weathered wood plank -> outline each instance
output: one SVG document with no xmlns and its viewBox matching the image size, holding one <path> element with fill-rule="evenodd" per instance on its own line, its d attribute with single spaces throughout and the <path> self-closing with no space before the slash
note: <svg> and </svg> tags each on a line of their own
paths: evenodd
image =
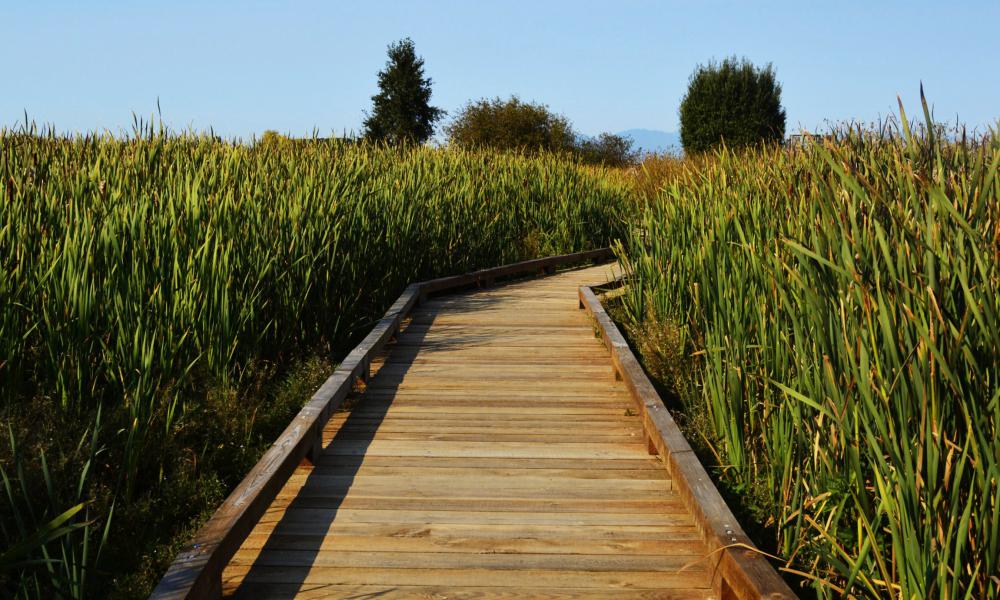
<svg viewBox="0 0 1000 600">
<path fill-rule="evenodd" d="M 613 479 L 607 478 L 593 479 L 564 478 L 551 476 L 521 475 L 513 477 L 463 473 L 464 477 L 458 479 L 451 473 L 430 474 L 418 479 L 368 473 L 363 477 L 348 475 L 328 475 L 322 469 L 308 474 L 296 473 L 290 477 L 283 493 L 292 491 L 306 495 L 313 494 L 328 497 L 341 497 L 350 493 L 373 496 L 390 496 L 456 498 L 491 497 L 531 498 L 535 497 L 576 498 L 623 497 L 656 500 L 669 494 L 671 487 L 669 479 Z"/>
<path fill-rule="evenodd" d="M 680 497 L 674 494 L 645 499 L 625 499 L 603 495 L 584 499 L 572 498 L 533 497 L 529 498 L 504 497 L 485 498 L 481 496 L 466 498 L 428 496 L 424 497 L 398 496 L 365 496 L 352 493 L 345 495 L 336 491 L 328 498 L 320 492 L 311 492 L 296 496 L 285 496 L 283 491 L 271 504 L 276 507 L 283 506 L 287 508 L 331 508 L 381 510 L 485 512 L 526 512 L 539 511 L 565 513 L 657 513 L 685 511 L 686 507 Z"/>
<path fill-rule="evenodd" d="M 323 454 L 331 455 L 397 456 L 453 457 L 541 458 L 601 459 L 632 458 L 647 450 L 645 444 L 603 444 L 582 442 L 578 443 L 553 444 L 520 442 L 449 442 L 375 441 L 368 443 L 351 440 L 343 440 L 323 450 Z"/>
<path fill-rule="evenodd" d="M 362 548 L 369 552 L 449 553 L 550 554 L 676 556 L 699 556 L 705 547 L 694 538 L 697 534 L 679 534 L 670 540 L 611 540 L 576 538 L 484 538 L 427 536 L 419 537 L 378 536 L 374 535 L 326 535 L 250 534 L 241 549 L 258 549 L 271 548 L 285 550 L 294 550 L 306 547 L 321 552 L 343 551 L 348 552 Z"/>
<path fill-rule="evenodd" d="M 691 525 L 694 521 L 690 514 L 646 513 L 588 513 L 492 511 L 425 511 L 321 508 L 306 508 L 287 511 L 283 508 L 268 508 L 259 523 L 279 523 L 308 522 L 314 525 L 327 524 L 333 528 L 345 523 L 380 523 L 384 524 L 412 522 L 442 524 L 487 524 L 528 525 L 574 525 L 583 527 L 594 525 L 617 526 L 640 525 L 654 526 Z"/>
<path fill-rule="evenodd" d="M 257 567 L 239 565 L 228 569 L 225 577 L 253 583 L 279 583 L 292 582 L 307 585 L 319 584 L 404 585 L 473 586 L 506 587 L 510 588 L 539 587 L 651 589 L 672 588 L 702 588 L 706 577 L 706 571 L 696 565 L 681 572 L 643 571 L 570 571 L 525 569 L 516 571 L 481 568 L 477 569 L 365 568 L 297 567 L 262 566 Z"/>
<path fill-rule="evenodd" d="M 690 570 L 703 561 L 699 548 L 687 553 L 676 552 L 669 555 L 570 554 L 548 553 L 531 554 L 486 552 L 443 552 L 417 553 L 391 550 L 376 552 L 358 550 L 346 551 L 335 551 L 264 548 L 240 548 L 230 563 L 233 567 L 252 566 L 325 568 L 420 569 L 489 569 L 493 571 L 514 570 L 579 571 L 595 573 L 611 571 L 633 572 L 637 571 L 677 573 L 687 566 Z"/>
<path fill-rule="evenodd" d="M 448 442 L 526 442 L 567 443 L 571 438 L 558 439 L 557 435 L 550 432 L 538 433 L 502 433 L 486 432 L 440 433 L 375 431 L 371 429 L 358 429 L 344 429 L 335 436 L 337 440 L 361 439 L 367 440 L 425 441 Z M 630 434 L 606 435 L 592 435 L 588 437 L 599 443 L 632 443 L 641 442 L 644 438 L 642 432 L 635 432 Z"/>
<path fill-rule="evenodd" d="M 577 471 L 588 471 L 593 473 L 618 469 L 643 470 L 663 470 L 663 465 L 658 459 L 634 457 L 627 459 L 594 459 L 588 460 L 532 457 L 528 458 L 506 458 L 474 457 L 450 458 L 444 457 L 393 457 L 328 455 L 319 457 L 323 466 L 354 468 L 371 467 L 385 467 L 404 468 L 409 467 L 429 469 L 442 468 L 503 469 L 507 468 L 520 470 L 533 469 L 567 469 Z"/>
<path fill-rule="evenodd" d="M 404 600 L 442 600 L 459 598 L 465 600 L 522 600 L 529 598 L 536 600 L 705 600 L 705 590 L 693 589 L 650 590 L 558 588 L 544 588 L 540 587 L 524 588 L 510 587 L 506 588 L 461 586 L 370 585 L 308 584 L 279 584 L 245 583 L 236 590 L 233 586 L 227 587 L 227 591 L 241 598 L 286 600 L 291 597 L 313 600 L 350 598 L 355 599 Z"/>
<path fill-rule="evenodd" d="M 557 267 L 586 261 L 607 260 L 613 256 L 608 248 L 593 251 L 534 260 L 468 274 L 434 280 L 409 286 L 368 335 L 343 361 L 336 371 L 293 420 L 275 443 L 196 535 L 194 540 L 181 551 L 153 593 L 153 598 L 216 597 L 221 589 L 221 571 L 264 509 L 299 463 L 306 458 L 314 458 L 316 448 L 321 442 L 322 430 L 328 418 L 343 402 L 358 378 L 368 378 L 372 360 L 398 332 L 403 321 L 422 299 L 433 293 L 469 285 L 477 285 L 500 278 L 543 270 L 549 273 Z"/>
<path fill-rule="evenodd" d="M 405 465 L 387 464 L 367 464 L 344 466 L 329 464 L 316 465 L 322 467 L 322 474 L 361 476 L 365 475 L 421 478 L 436 476 L 445 476 L 455 478 L 463 478 L 473 476 L 487 476 L 511 478 L 522 477 L 555 477 L 574 480 L 599 479 L 650 479 L 665 480 L 669 478 L 665 468 L 631 468 L 624 466 L 619 468 L 615 466 L 591 468 L 567 468 L 549 467 L 519 468 L 508 465 L 502 466 L 469 466 L 465 459 L 459 459 L 451 463 L 438 459 L 428 462 Z M 307 476 L 313 469 L 303 469 L 302 473 Z M 604 461 L 608 462 L 624 462 L 622 461 Z"/>
<path fill-rule="evenodd" d="M 380 419 L 354 416 L 331 419 L 326 426 L 324 439 L 331 438 L 339 431 L 375 431 L 383 433 L 415 433 L 436 434 L 442 432 L 450 434 L 479 433 L 514 434 L 530 434 L 547 435 L 555 437 L 568 434 L 605 435 L 642 434 L 642 428 L 634 424 L 634 419 L 623 418 L 617 421 L 611 420 L 595 423 L 582 423 L 577 427 L 573 427 L 573 423 L 527 422 L 519 425 L 502 421 L 486 420 L 473 421 L 463 420 L 409 420 L 397 417 Z"/>
<path fill-rule="evenodd" d="M 683 473 L 688 456 L 652 439 L 658 457 L 650 457 L 649 431 L 668 431 L 669 413 L 633 400 L 647 392 L 629 360 L 607 355 L 580 305 L 579 287 L 613 271 L 590 269 L 448 297 L 427 297 L 456 287 L 494 285 L 496 279 L 528 271 L 501 269 L 420 284 L 414 301 L 375 337 L 382 354 L 352 351 L 348 388 L 360 377 L 367 379 L 347 412 L 324 412 L 322 425 L 311 431 L 310 463 L 275 474 L 280 481 L 260 516 L 238 533 L 242 543 L 228 550 L 225 572 L 190 597 L 227 593 L 247 597 L 288 596 L 338 597 L 369 593 L 391 597 L 508 597 L 689 598 L 722 597 L 747 585 L 728 575 L 723 589 L 719 572 L 751 571 L 727 550 L 711 554 L 703 517 L 690 503 L 713 500 L 705 490 L 690 485 L 679 494 L 666 466 Z M 554 262 L 530 262 L 530 269 L 550 270 Z"/>
<path fill-rule="evenodd" d="M 627 540 L 701 540 L 701 535 L 692 520 L 686 523 L 661 525 L 638 525 L 589 523 L 585 524 L 519 524 L 486 522 L 458 523 L 400 521 L 388 523 L 344 522 L 326 530 L 324 535 L 387 536 L 402 538 L 433 538 L 442 537 L 472 539 L 503 539 L 528 538 L 541 540 L 556 539 L 568 539 L 616 541 Z M 289 535 L 315 535 L 319 530 L 316 524 L 305 521 L 274 521 L 260 524 L 253 530 L 264 534 Z"/>
</svg>

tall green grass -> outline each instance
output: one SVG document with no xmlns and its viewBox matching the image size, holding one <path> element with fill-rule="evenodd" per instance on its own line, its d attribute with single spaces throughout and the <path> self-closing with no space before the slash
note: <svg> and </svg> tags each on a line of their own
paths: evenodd
<svg viewBox="0 0 1000 600">
<path fill-rule="evenodd" d="M 1000 139 L 994 133 L 976 141 L 949 141 L 926 129 L 917 135 L 904 126 L 899 132 L 846 129 L 836 139 L 799 150 L 771 148 L 742 152 L 723 150 L 685 170 L 666 185 L 623 250 L 631 283 L 624 305 L 633 322 L 664 330 L 696 377 L 678 393 L 719 459 L 719 476 L 747 498 L 761 498 L 757 509 L 776 531 L 779 553 L 822 597 L 949 598 L 1000 598 L 1000 292 Z"/>
<path fill-rule="evenodd" d="M 181 470 L 198 472 L 225 448 L 248 444 L 238 436 L 255 430 L 256 407 L 246 417 L 246 427 L 218 427 L 206 406 L 219 398 L 208 391 L 219 385 L 238 390 L 255 383 L 262 364 L 275 373 L 310 354 L 340 357 L 409 282 L 533 257 L 601 247 L 622 234 L 630 198 L 625 184 L 557 157 L 368 146 L 318 140 L 303 142 L 277 140 L 251 145 L 225 142 L 210 136 L 174 135 L 141 124 L 129 140 L 97 135 L 69 138 L 30 130 L 0 130 L 0 412 L 10 427 L 12 442 L 0 455 L 12 492 L 0 519 L 6 546 L 30 537 L 65 511 L 83 502 L 88 508 L 59 526 L 86 523 L 85 530 L 73 529 L 76 546 L 40 566 L 0 573 L 4 592 L 32 595 L 31 589 L 77 597 L 115 591 L 116 578 L 136 566 L 135 556 L 102 558 L 93 546 L 107 535 L 110 548 L 148 536 L 143 552 L 163 541 L 164 531 L 145 531 L 141 512 L 107 529 L 113 506 L 117 515 L 162 507 L 161 501 L 181 505 Z M 217 476 L 224 488 L 241 479 L 246 459 Z M 55 560 L 88 576 L 56 577 Z M 89 430 L 94 440 L 76 444 Z M 50 496 L 51 508 L 36 502 Z M 43 450 L 53 465 L 41 464 Z M 240 407 L 227 399 L 219 406 Z"/>
</svg>

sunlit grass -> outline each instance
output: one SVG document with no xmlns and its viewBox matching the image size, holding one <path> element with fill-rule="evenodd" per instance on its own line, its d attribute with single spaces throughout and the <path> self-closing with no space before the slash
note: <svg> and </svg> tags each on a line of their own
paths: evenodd
<svg viewBox="0 0 1000 600">
<path fill-rule="evenodd" d="M 699 419 L 720 460 L 720 475 L 729 485 L 770 499 L 764 509 L 778 533 L 778 550 L 825 598 L 849 594 L 893 598 L 997 598 L 1000 572 L 1000 318 L 1000 137 L 954 142 L 904 129 L 891 136 L 887 132 L 843 131 L 836 140 L 797 150 L 770 148 L 736 153 L 724 149 L 662 179 L 664 186 L 624 249 L 631 283 L 625 305 L 633 321 L 659 324 L 686 347 L 684 363 L 697 365 L 697 377 L 682 396 Z"/>
<path fill-rule="evenodd" d="M 179 462 L 194 473 L 232 453 L 227 472 L 217 474 L 228 486 L 239 479 L 248 456 L 237 451 L 250 445 L 256 411 L 238 416 L 246 424 L 213 423 L 200 411 L 216 389 L 241 390 L 261 374 L 261 365 L 286 366 L 314 353 L 337 359 L 410 282 L 535 257 L 600 247 L 622 234 L 630 204 L 627 184 L 601 169 L 584 168 L 558 157 L 367 146 L 333 141 L 268 140 L 254 145 L 230 143 L 207 136 L 173 135 L 141 124 L 129 140 L 94 135 L 70 139 L 36 131 L 0 131 L 0 411 L 12 425 L 14 440 L 0 455 L 18 497 L 18 479 L 29 479 L 24 497 L 44 487 L 37 452 L 48 448 L 61 457 L 62 479 L 54 481 L 51 508 L 12 502 L 0 515 L 5 540 L 12 544 L 69 507 L 101 495 L 104 504 L 86 509 L 93 535 L 73 531 L 72 556 L 52 558 L 80 577 L 70 581 L 42 563 L 28 570 L 27 585 L 78 596 L 108 588 L 108 578 L 94 573 L 120 574 L 127 566 L 99 560 L 97 545 L 115 505 L 117 514 L 162 496 L 180 484 Z M 91 456 L 68 449 L 88 431 L 99 431 Z M 124 531 L 112 524 L 110 546 L 122 547 L 122 537 L 163 534 Z M 15 455 L 27 457 L 23 473 L 13 468 Z M 16 577 L 9 575 L 7 591 L 17 588 Z M 191 447 L 173 448 L 180 435 Z"/>
</svg>

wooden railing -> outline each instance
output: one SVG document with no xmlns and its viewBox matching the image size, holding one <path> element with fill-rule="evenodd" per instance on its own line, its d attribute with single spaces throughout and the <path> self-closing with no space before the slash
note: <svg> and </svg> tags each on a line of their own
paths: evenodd
<svg viewBox="0 0 1000 600">
<path fill-rule="evenodd" d="M 214 598 L 221 596 L 221 573 L 298 465 L 304 460 L 313 461 L 322 448 L 322 430 L 334 411 L 341 406 L 359 380 L 367 380 L 372 360 L 398 331 L 404 318 L 430 294 L 479 285 L 491 285 L 498 279 L 535 273 L 552 274 L 557 267 L 589 261 L 604 262 L 614 258 L 612 250 L 604 249 L 532 260 L 455 276 L 426 281 L 409 285 L 364 340 L 350 352 L 331 376 L 312 397 L 248 474 L 195 536 L 194 540 L 182 549 L 151 595 L 153 599 Z"/>
<path fill-rule="evenodd" d="M 658 454 L 667 466 L 674 484 L 694 518 L 708 548 L 713 587 L 720 600 L 747 600 L 763 598 L 769 600 L 791 600 L 797 597 L 744 532 L 664 405 L 662 400 L 623 336 L 605 310 L 593 288 L 584 286 L 579 291 L 580 307 L 593 317 L 612 358 L 616 376 L 626 384 L 642 419 L 651 454 Z"/>
</svg>

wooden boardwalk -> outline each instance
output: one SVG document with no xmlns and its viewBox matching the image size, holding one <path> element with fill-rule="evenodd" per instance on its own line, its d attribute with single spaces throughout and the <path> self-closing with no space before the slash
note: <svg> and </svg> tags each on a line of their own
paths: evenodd
<svg viewBox="0 0 1000 600">
<path fill-rule="evenodd" d="M 613 269 L 607 264 L 466 293 L 432 298 L 416 307 L 384 357 L 372 364 L 372 374 L 352 410 L 335 414 L 325 426 L 322 450 L 293 473 L 222 572 L 222 594 L 244 597 L 429 598 L 713 598 L 707 545 L 659 456 L 651 456 L 641 419 L 624 383 L 615 379 L 612 361 L 586 313 L 579 309 L 578 287 L 607 281 Z"/>
</svg>

